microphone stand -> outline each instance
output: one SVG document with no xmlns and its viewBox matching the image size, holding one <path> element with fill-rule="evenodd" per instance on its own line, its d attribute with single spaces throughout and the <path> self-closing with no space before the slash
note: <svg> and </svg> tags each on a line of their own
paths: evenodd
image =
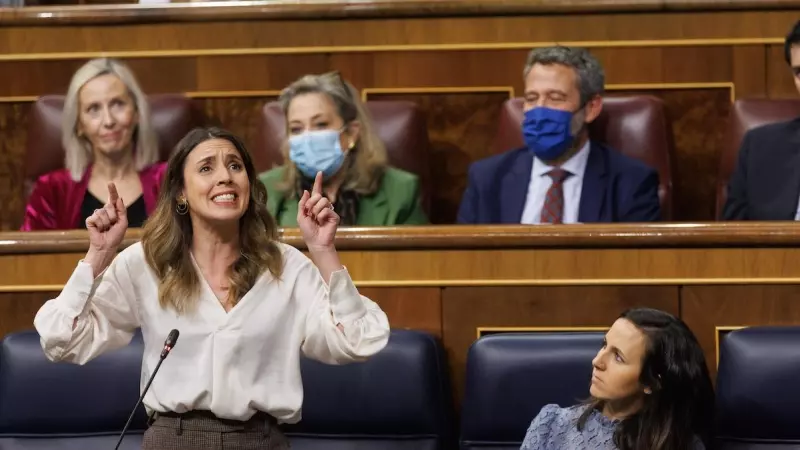
<svg viewBox="0 0 800 450">
<path fill-rule="evenodd" d="M 137 409 L 142 402 L 144 397 L 148 391 L 160 367 L 172 349 L 178 337 L 178 330 L 172 330 L 168 337 L 157 364 L 138 400 L 131 413 L 121 433 L 114 450 L 118 450 L 125 435 L 135 415 Z"/>
<path fill-rule="evenodd" d="M 160 358 L 158 363 L 153 373 L 149 379 L 143 392 L 139 398 L 130 415 L 121 433 L 118 441 L 115 447 L 115 450 L 118 450 L 125 435 L 132 421 L 139 406 L 142 402 L 144 397 L 148 390 L 153 380 L 155 375 L 163 362 L 165 358 Z"/>
</svg>

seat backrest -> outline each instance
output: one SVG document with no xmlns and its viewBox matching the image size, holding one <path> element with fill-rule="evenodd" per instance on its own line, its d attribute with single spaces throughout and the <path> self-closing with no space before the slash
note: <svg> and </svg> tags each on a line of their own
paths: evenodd
<svg viewBox="0 0 800 450">
<path fill-rule="evenodd" d="M 592 361 L 603 343 L 603 332 L 576 332 L 538 333 L 506 333 L 482 337 L 473 344 L 468 353 L 467 362 L 465 396 L 462 407 L 460 441 L 462 450 L 472 449 L 503 450 L 519 449 L 528 427 L 543 406 L 554 403 L 564 407 L 574 405 L 588 398 L 592 369 Z"/>
<path fill-rule="evenodd" d="M 64 167 L 64 150 L 61 142 L 62 128 L 62 117 L 65 95 L 47 95 L 37 99 L 32 108 L 28 123 L 25 163 L 26 181 L 34 181 L 41 175 Z M 181 94 L 158 94 L 148 96 L 151 113 L 151 122 L 159 140 L 160 160 L 166 161 L 177 143 L 193 128 L 206 124 L 203 115 L 193 104 L 191 99 Z"/>
<path fill-rule="evenodd" d="M 800 387 L 797 382 L 800 371 L 800 327 L 753 327 L 730 332 L 721 340 L 716 390 L 716 418 L 717 424 L 716 437 L 719 450 L 794 449 L 800 448 L 800 428 L 797 421 L 797 406 L 800 402 Z"/>
<path fill-rule="evenodd" d="M 137 333 L 131 343 L 122 349 L 104 354 L 82 366 L 66 363 L 52 363 L 47 360 L 40 345 L 39 335 L 33 330 L 6 335 L 0 348 L 0 448 L 9 450 L 20 449 L 32 450 L 56 448 L 66 450 L 105 450 L 113 448 L 139 396 L 143 343 L 141 335 Z M 140 408 L 121 447 L 130 450 L 141 448 L 142 436 L 147 423 L 144 409 Z"/>
<path fill-rule="evenodd" d="M 425 211 L 429 213 L 431 197 L 429 138 L 425 113 L 414 103 L 407 101 L 367 101 L 365 105 L 375 132 L 386 148 L 389 165 L 417 175 L 420 179 L 422 203 Z M 284 115 L 278 102 L 270 102 L 263 107 L 259 129 L 259 138 L 252 152 L 257 171 L 262 172 L 282 164 L 284 160 L 281 148 L 286 136 L 286 124 Z"/>
<path fill-rule="evenodd" d="M 728 121 L 728 132 L 725 144 L 721 151 L 717 181 L 716 210 L 716 217 L 720 217 L 727 197 L 727 188 L 728 182 L 737 164 L 739 150 L 744 136 L 751 129 L 771 123 L 791 120 L 800 117 L 800 99 L 739 99 L 734 102 Z"/>
<path fill-rule="evenodd" d="M 452 442 L 450 389 L 447 380 L 448 375 L 443 348 L 433 336 L 423 332 L 406 330 L 392 330 L 388 345 L 385 349 L 365 362 L 338 366 L 325 365 L 306 358 L 301 360 L 304 394 L 302 419 L 298 424 L 285 428 L 295 450 L 431 450 L 444 448 Z"/>
<path fill-rule="evenodd" d="M 673 134 L 664 104 L 660 99 L 652 96 L 637 95 L 633 96 L 604 97 L 602 114 L 589 125 L 590 138 L 608 145 L 623 154 L 641 161 L 659 172 L 659 196 L 663 220 L 672 220 L 673 196 L 672 165 L 674 150 Z M 522 134 L 524 98 L 516 98 L 506 101 L 501 111 L 493 148 L 494 153 L 501 153 L 526 146 Z"/>
</svg>

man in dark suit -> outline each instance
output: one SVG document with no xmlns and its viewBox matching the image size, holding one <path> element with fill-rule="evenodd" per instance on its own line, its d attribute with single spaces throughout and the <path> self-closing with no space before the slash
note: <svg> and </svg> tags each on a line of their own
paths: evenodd
<svg viewBox="0 0 800 450">
<path fill-rule="evenodd" d="M 743 138 L 738 155 L 737 165 L 728 183 L 727 198 L 722 213 L 723 220 L 800 220 L 800 117 L 790 121 L 765 125 L 748 131 Z M 798 21 L 785 39 L 785 58 L 792 71 L 795 85 L 800 92 L 800 21 Z"/>
<path fill-rule="evenodd" d="M 473 224 L 526 223 L 650 222 L 660 220 L 661 215 L 658 194 L 659 177 L 655 170 L 600 143 L 589 141 L 587 125 L 596 119 L 601 112 L 604 74 L 600 63 L 584 49 L 558 46 L 531 50 L 524 72 L 525 87 L 523 133 L 526 147 L 477 161 L 470 167 L 467 187 L 458 212 L 458 222 Z"/>
</svg>

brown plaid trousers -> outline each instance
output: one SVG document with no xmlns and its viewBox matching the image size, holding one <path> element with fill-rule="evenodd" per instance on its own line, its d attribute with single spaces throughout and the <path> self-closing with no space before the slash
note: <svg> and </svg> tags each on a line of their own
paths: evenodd
<svg viewBox="0 0 800 450">
<path fill-rule="evenodd" d="M 144 435 L 142 449 L 147 450 L 290 450 L 291 446 L 288 440 L 278 427 L 275 419 L 267 414 L 259 412 L 246 422 L 218 419 L 212 413 L 205 411 L 194 411 L 184 414 L 162 414 L 156 413 L 154 419 Z"/>
</svg>

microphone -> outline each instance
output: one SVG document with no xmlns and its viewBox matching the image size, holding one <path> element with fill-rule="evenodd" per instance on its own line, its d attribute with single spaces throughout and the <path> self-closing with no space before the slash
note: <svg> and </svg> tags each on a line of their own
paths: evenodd
<svg viewBox="0 0 800 450">
<path fill-rule="evenodd" d="M 160 358 L 144 389 L 141 394 L 128 419 L 121 433 L 118 441 L 114 450 L 118 450 L 125 435 L 131 423 L 137 409 L 142 402 L 161 365 L 172 349 L 175 345 L 179 336 L 179 332 L 177 329 L 173 329 L 169 334 L 164 344 L 164 347 L 160 355 Z"/>
<path fill-rule="evenodd" d="M 172 349 L 174 346 L 179 336 L 179 332 L 177 329 L 173 329 L 169 334 L 165 342 L 164 347 L 161 353 L 160 357 L 161 361 L 159 361 L 159 367 L 162 360 L 163 361 Z M 157 371 L 158 365 L 156 369 Z M 155 375 L 155 369 L 154 372 Z"/>
</svg>

